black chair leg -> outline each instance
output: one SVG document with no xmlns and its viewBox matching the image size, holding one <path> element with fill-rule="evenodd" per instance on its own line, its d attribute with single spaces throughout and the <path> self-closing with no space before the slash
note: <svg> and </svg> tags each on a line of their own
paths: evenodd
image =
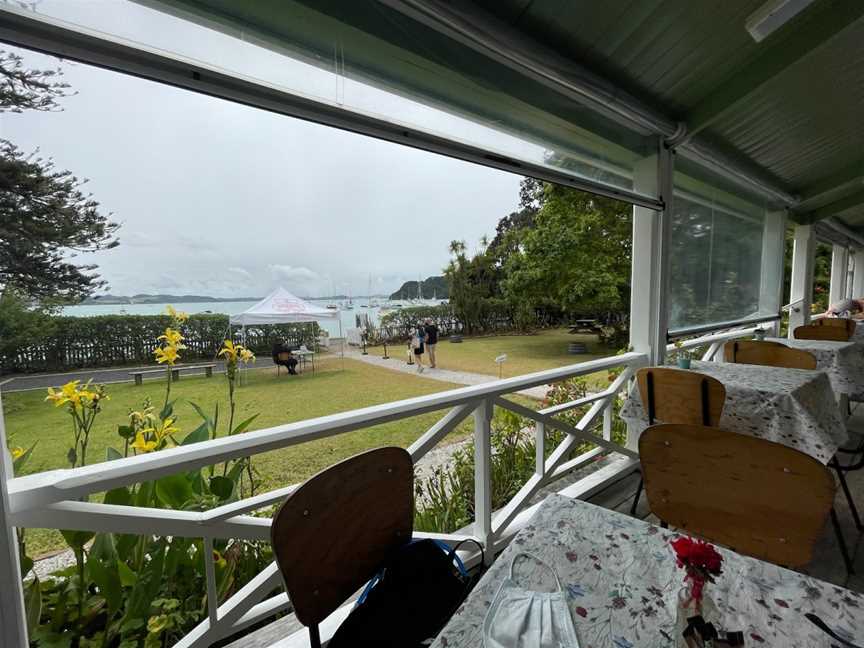
<svg viewBox="0 0 864 648">
<path fill-rule="evenodd" d="M 638 505 L 643 487 L 643 480 L 640 476 L 640 480 L 637 489 L 630 511 L 630 516 L 635 516 Z"/>
<path fill-rule="evenodd" d="M 321 648 L 321 644 L 318 624 L 309 625 L 308 629 L 310 638 L 310 648 Z"/>
<path fill-rule="evenodd" d="M 837 538 L 839 547 L 847 570 L 847 574 L 851 575 L 855 573 L 845 540 L 843 536 L 841 527 L 835 511 L 832 507 L 831 512 L 831 519 Z"/>
<path fill-rule="evenodd" d="M 845 472 L 835 457 L 830 464 L 834 467 L 836 471 L 843 491 L 845 496 L 857 529 L 860 531 L 864 530 L 864 526 L 861 520 L 855 503 L 847 483 L 845 476 Z"/>
</svg>

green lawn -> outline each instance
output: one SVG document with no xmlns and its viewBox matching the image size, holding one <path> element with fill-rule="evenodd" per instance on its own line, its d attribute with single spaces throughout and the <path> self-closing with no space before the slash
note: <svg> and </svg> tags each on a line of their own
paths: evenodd
<svg viewBox="0 0 864 648">
<path fill-rule="evenodd" d="M 570 335 L 567 328 L 543 330 L 534 334 L 475 337 L 466 337 L 461 344 L 453 344 L 446 338 L 442 338 L 437 346 L 437 364 L 438 368 L 492 375 L 497 375 L 499 369 L 493 359 L 502 354 L 508 354 L 503 367 L 503 377 L 509 377 L 586 361 L 613 355 L 615 351 L 598 343 L 596 336 L 584 335 Z M 567 352 L 569 342 L 584 342 L 590 353 L 581 355 L 572 355 Z M 397 347 L 388 347 L 389 354 L 394 357 L 403 358 L 405 350 L 404 344 Z M 373 348 L 370 353 L 382 355 L 381 348 Z"/>
<path fill-rule="evenodd" d="M 261 412 L 251 428 L 257 429 L 445 390 L 456 385 L 391 371 L 345 359 L 343 371 L 337 358 L 324 361 L 319 371 L 289 377 L 283 372 L 278 378 L 274 369 L 249 370 L 245 384 L 237 392 L 238 410 L 236 422 Z M 385 445 L 407 446 L 442 416 L 444 412 L 435 412 L 303 444 L 256 456 L 255 463 L 265 490 L 298 482 L 333 463 L 369 448 Z M 25 473 L 65 467 L 71 434 L 68 414 L 44 400 L 44 390 L 5 394 L 3 400 L 8 445 L 27 447 L 39 440 Z M 88 464 L 104 460 L 107 446 L 123 449 L 122 440 L 116 433 L 116 426 L 124 422 L 130 408 L 138 408 L 147 395 L 160 405 L 164 397 L 164 382 L 151 381 L 138 388 L 131 383 L 107 385 L 110 398 L 96 423 L 88 452 Z M 176 410 L 181 438 L 199 425 L 200 419 L 188 402 L 196 402 L 211 412 L 218 400 L 223 430 L 227 423 L 227 388 L 224 376 L 216 375 L 211 378 L 185 378 L 173 385 L 172 398 L 177 398 Z M 28 530 L 28 549 L 32 556 L 62 546 L 58 532 Z M 453 435 L 454 439 L 469 432 L 470 418 Z"/>
</svg>

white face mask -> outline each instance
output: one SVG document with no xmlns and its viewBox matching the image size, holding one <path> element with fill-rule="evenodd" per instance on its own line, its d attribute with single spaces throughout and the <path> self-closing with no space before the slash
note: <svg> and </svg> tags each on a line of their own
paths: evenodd
<svg viewBox="0 0 864 648">
<path fill-rule="evenodd" d="M 518 552 L 511 561 L 509 577 L 503 581 L 485 617 L 483 630 L 484 648 L 579 648 L 578 642 L 569 609 L 557 573 L 546 563 L 530 554 Z M 523 556 L 530 558 L 545 566 L 555 576 L 557 592 L 536 592 L 520 588 L 513 579 L 513 567 L 517 559 Z"/>
</svg>

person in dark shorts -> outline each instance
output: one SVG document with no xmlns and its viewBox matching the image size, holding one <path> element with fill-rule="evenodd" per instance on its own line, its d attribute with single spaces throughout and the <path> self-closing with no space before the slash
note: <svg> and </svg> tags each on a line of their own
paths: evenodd
<svg viewBox="0 0 864 648">
<path fill-rule="evenodd" d="M 415 361 L 417 365 L 418 374 L 424 372 L 423 359 L 423 355 L 425 350 L 424 345 L 426 335 L 423 326 L 418 324 L 412 335 L 411 342 L 411 347 L 413 351 Z"/>
<path fill-rule="evenodd" d="M 424 328 L 426 333 L 425 344 L 430 366 L 430 368 L 436 368 L 436 351 L 438 339 L 438 328 L 430 317 L 425 320 Z"/>
</svg>

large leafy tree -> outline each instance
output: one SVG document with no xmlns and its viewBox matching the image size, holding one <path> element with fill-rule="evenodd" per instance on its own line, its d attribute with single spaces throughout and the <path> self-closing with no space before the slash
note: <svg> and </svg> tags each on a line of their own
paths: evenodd
<svg viewBox="0 0 864 648">
<path fill-rule="evenodd" d="M 530 196 L 539 206 L 530 226 L 518 229 L 518 244 L 511 243 L 512 252 L 505 262 L 503 289 L 509 301 L 533 307 L 553 305 L 570 314 L 626 311 L 629 296 L 632 223 L 632 208 L 627 204 L 556 185 L 544 184 L 541 191 L 534 187 Z"/>
<path fill-rule="evenodd" d="M 23 152 L 8 140 L 0 139 L 0 243 L 0 291 L 12 290 L 30 300 L 62 299 L 76 301 L 106 284 L 95 272 L 96 265 L 76 263 L 78 255 L 111 248 L 119 244 L 114 234 L 119 226 L 99 210 L 99 204 L 81 189 L 84 182 L 68 171 L 57 169 L 51 160 Z M 59 70 L 29 70 L 17 54 L 0 51 L 0 112 L 47 111 L 60 110 L 58 100 L 68 95 L 68 85 L 62 82 Z"/>
</svg>

